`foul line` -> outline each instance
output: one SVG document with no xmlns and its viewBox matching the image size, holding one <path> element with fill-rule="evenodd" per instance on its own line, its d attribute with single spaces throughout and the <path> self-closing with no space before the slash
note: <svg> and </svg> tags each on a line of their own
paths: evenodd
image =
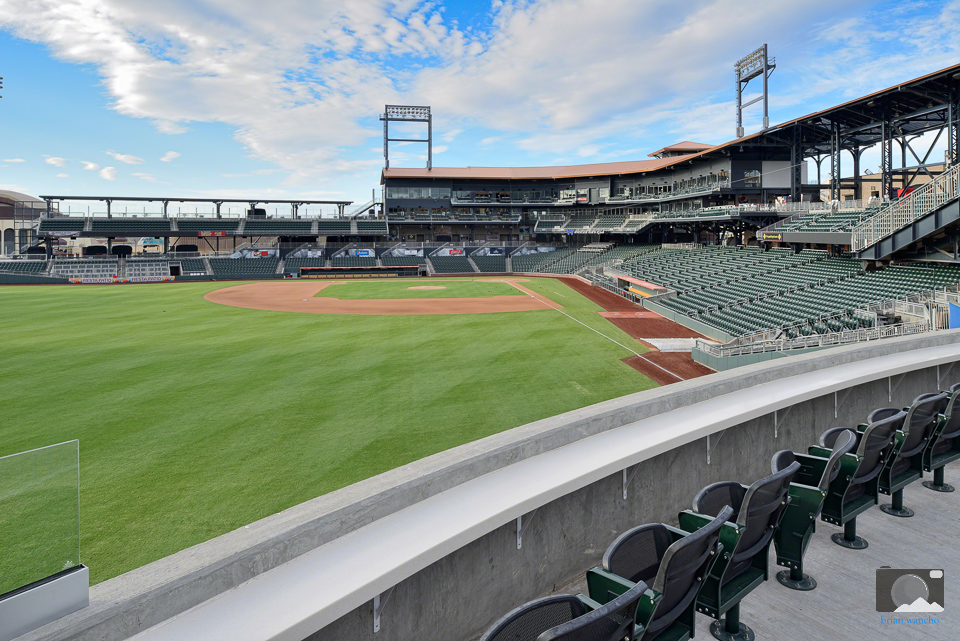
<svg viewBox="0 0 960 641">
<path fill-rule="evenodd" d="M 550 301 L 539 297 L 528 291 L 522 289 L 509 280 L 503 280 L 523 293 L 546 305 L 552 309 L 560 313 L 568 318 L 628 351 L 657 368 L 676 378 L 681 381 L 687 380 L 665 368 L 645 357 L 629 347 L 626 346 L 568 314 L 561 309 L 553 306 Z"/>
</svg>

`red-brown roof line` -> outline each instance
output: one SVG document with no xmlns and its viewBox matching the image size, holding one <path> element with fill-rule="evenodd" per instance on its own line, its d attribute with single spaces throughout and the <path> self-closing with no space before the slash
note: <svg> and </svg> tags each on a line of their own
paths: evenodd
<svg viewBox="0 0 960 641">
<path fill-rule="evenodd" d="M 549 167 L 487 168 L 510 171 L 515 170 L 572 170 L 576 169 L 586 173 L 557 175 L 538 175 L 516 176 L 516 178 L 572 178 L 630 173 L 637 173 L 662 169 L 750 140 L 769 132 L 864 101 L 868 101 L 881 95 L 952 71 L 960 70 L 960 63 L 892 86 L 848 101 L 844 103 L 775 125 L 766 130 L 757 132 L 686 155 L 651 160 L 625 161 L 614 163 Z M 388 174 L 392 177 L 483 178 L 513 178 L 513 176 L 467 176 L 441 175 L 436 172 L 481 168 L 436 168 L 432 170 L 399 168 L 382 170 L 381 185 Z M 642 168 L 626 169 L 615 171 L 605 171 L 599 167 L 618 165 L 642 165 Z M 401 175 L 397 172 L 421 172 Z M 593 171 L 585 171 L 589 167 L 597 169 Z"/>
</svg>

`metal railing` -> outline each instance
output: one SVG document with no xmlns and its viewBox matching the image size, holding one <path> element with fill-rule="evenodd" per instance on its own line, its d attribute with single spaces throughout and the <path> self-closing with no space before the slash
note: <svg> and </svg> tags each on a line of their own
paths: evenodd
<svg viewBox="0 0 960 641">
<path fill-rule="evenodd" d="M 743 345 L 722 345 L 698 339 L 696 343 L 696 349 L 716 357 L 726 357 L 771 352 L 777 352 L 840 345 L 892 337 L 913 335 L 929 331 L 929 322 L 919 321 L 892 325 L 797 337 L 793 339 L 781 339 Z"/>
<path fill-rule="evenodd" d="M 910 194 L 884 207 L 876 214 L 853 228 L 851 235 L 851 246 L 854 251 L 861 251 L 960 196 L 960 163 L 943 173 L 934 180 L 917 188 Z"/>
</svg>

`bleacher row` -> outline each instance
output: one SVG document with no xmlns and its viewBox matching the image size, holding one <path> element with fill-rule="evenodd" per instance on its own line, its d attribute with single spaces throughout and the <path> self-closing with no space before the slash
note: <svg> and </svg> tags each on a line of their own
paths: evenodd
<svg viewBox="0 0 960 641">
<path fill-rule="evenodd" d="M 880 209 L 880 205 L 861 209 L 842 209 L 835 212 L 828 210 L 817 210 L 804 212 L 778 226 L 775 231 L 814 232 L 849 232 L 857 223 L 878 213 Z"/>
<path fill-rule="evenodd" d="M 293 235 L 311 235 L 315 223 L 318 235 L 347 235 L 352 233 L 351 219 L 337 219 L 323 218 L 317 219 L 249 218 L 245 219 L 217 218 L 179 218 L 174 219 L 155 217 L 136 218 L 128 217 L 100 218 L 80 218 L 61 217 L 57 218 L 42 218 L 39 225 L 39 233 L 78 233 L 84 231 L 89 220 L 89 232 L 118 233 L 127 233 L 144 236 L 167 235 L 175 230 L 181 232 L 220 231 L 231 233 L 238 232 L 243 221 L 243 233 L 250 236 Z M 387 220 L 379 220 L 360 219 L 355 221 L 358 235 L 388 235 Z"/>
<path fill-rule="evenodd" d="M 681 314 L 693 317 L 724 332 L 736 336 L 778 328 L 788 329 L 787 338 L 800 334 L 823 333 L 870 326 L 872 318 L 854 312 L 859 307 L 883 300 L 906 296 L 935 288 L 947 286 L 960 282 L 960 266 L 894 266 L 866 274 L 859 262 L 850 258 L 832 257 L 820 250 L 805 250 L 797 254 L 785 249 L 762 250 L 755 248 L 710 247 L 697 250 L 657 250 L 624 262 L 619 268 L 632 276 L 675 290 L 678 295 L 656 300 L 658 304 Z M 828 321 L 819 320 L 824 315 L 842 316 Z"/>
<path fill-rule="evenodd" d="M 755 639 L 755 633 L 740 621 L 740 602 L 769 578 L 769 547 L 775 547 L 777 564 L 788 569 L 776 574 L 781 585 L 801 592 L 816 589 L 817 581 L 803 572 L 803 562 L 818 519 L 845 529 L 831 536 L 833 542 L 848 549 L 863 549 L 868 545 L 856 532 L 856 517 L 878 503 L 880 494 L 890 495 L 893 501 L 880 509 L 893 516 L 913 516 L 903 505 L 903 489 L 933 471 L 934 479 L 923 484 L 931 490 L 946 492 L 954 489 L 944 483 L 944 466 L 960 458 L 960 383 L 946 391 L 919 395 L 908 408 L 879 408 L 870 413 L 866 422 L 855 428 L 837 426 L 823 432 L 817 444 L 800 453 L 782 449 L 771 460 L 771 474 L 748 485 L 723 481 L 706 486 L 692 500 L 692 509 L 678 512 L 678 527 L 660 523 L 641 525 L 623 533 L 608 546 L 600 565 L 586 572 L 587 595 L 553 595 L 529 602 L 502 616 L 479 641 L 621 641 L 684 640 L 695 636 L 697 613 L 714 620 L 709 629 L 717 639 Z M 783 603 L 792 601 L 785 593 Z"/>
</svg>

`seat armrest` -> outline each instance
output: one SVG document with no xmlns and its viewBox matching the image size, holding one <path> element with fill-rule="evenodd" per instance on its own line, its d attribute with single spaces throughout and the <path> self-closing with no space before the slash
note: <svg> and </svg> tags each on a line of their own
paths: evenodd
<svg viewBox="0 0 960 641">
<path fill-rule="evenodd" d="M 648 625 L 659 604 L 663 597 L 663 594 L 651 589 L 649 589 L 644 592 L 639 602 L 635 622 L 645 629 Z"/>
<path fill-rule="evenodd" d="M 808 455 L 826 459 L 832 454 L 832 449 L 819 446 L 809 446 L 808 449 Z"/>
<path fill-rule="evenodd" d="M 677 541 L 683 538 L 690 533 L 682 529 L 667 525 L 663 524 L 666 529 L 671 535 L 672 543 Z"/>
<path fill-rule="evenodd" d="M 600 603 L 583 594 L 577 594 L 576 596 L 583 604 L 587 612 L 592 611 L 598 609 L 604 605 Z"/>
<path fill-rule="evenodd" d="M 788 506 L 789 509 L 798 509 L 810 511 L 812 516 L 816 516 L 826 496 L 827 492 L 813 486 L 795 483 L 791 483 L 789 490 L 791 501 Z"/>
<path fill-rule="evenodd" d="M 801 478 L 809 480 L 815 480 L 817 484 L 822 477 L 829 461 L 826 457 L 794 453 L 795 460 L 801 464 L 801 468 L 797 473 L 794 478 Z M 811 483 L 806 484 L 811 486 Z"/>
<path fill-rule="evenodd" d="M 589 596 L 593 600 L 601 604 L 605 604 L 631 589 L 636 584 L 613 573 L 609 572 L 598 566 L 588 571 L 586 575 Z"/>
<path fill-rule="evenodd" d="M 680 523 L 680 528 L 689 533 L 694 532 L 711 523 L 715 518 L 688 510 L 685 510 L 677 515 Z M 725 550 L 729 551 L 734 549 L 741 533 L 742 528 L 736 524 L 728 521 L 721 526 L 720 533 L 720 541 Z"/>
</svg>

